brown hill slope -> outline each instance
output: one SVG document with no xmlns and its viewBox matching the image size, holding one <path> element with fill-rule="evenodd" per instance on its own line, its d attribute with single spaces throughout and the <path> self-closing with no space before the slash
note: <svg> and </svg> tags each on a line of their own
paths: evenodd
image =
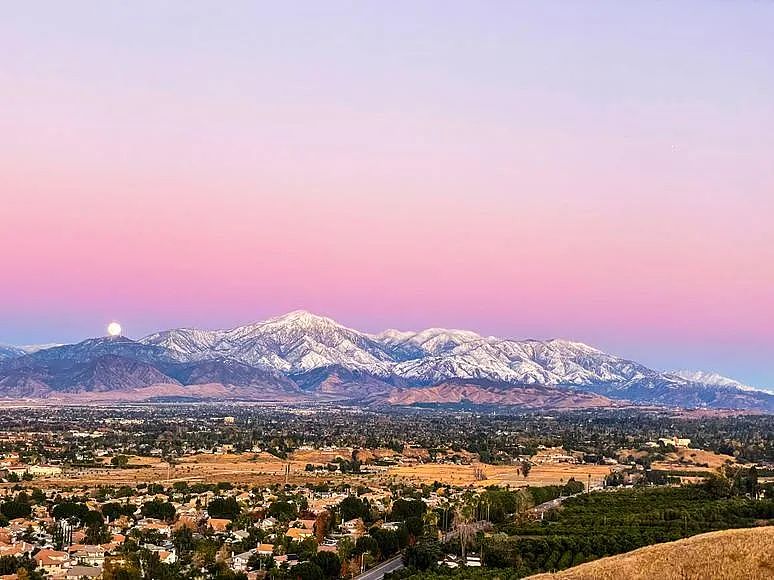
<svg viewBox="0 0 774 580">
<path fill-rule="evenodd" d="M 601 407 L 612 407 L 622 404 L 601 395 L 563 388 L 540 385 L 503 385 L 482 380 L 451 379 L 435 385 L 427 387 L 405 387 L 391 391 L 385 399 L 391 405 L 436 404 L 461 403 L 499 405 L 510 405 L 528 408 L 553 409 L 567 409 Z"/>
<path fill-rule="evenodd" d="M 725 580 L 740 579 L 753 580 L 774 578 L 774 526 L 756 528 L 728 530 L 703 534 L 677 541 L 645 547 L 631 552 L 601 559 L 574 567 L 555 574 L 542 574 L 530 577 L 531 580 L 648 580 L 652 579 L 667 580 L 678 579 Z"/>
</svg>

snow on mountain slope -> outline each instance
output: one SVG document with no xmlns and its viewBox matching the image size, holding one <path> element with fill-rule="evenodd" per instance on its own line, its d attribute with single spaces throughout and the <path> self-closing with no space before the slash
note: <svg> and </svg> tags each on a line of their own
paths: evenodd
<svg viewBox="0 0 774 580">
<path fill-rule="evenodd" d="M 193 361 L 219 357 L 225 357 L 250 365 L 273 369 L 286 374 L 293 375 L 333 366 L 353 371 L 366 372 L 375 377 L 401 379 L 416 384 L 429 384 L 450 378 L 485 379 L 510 383 L 577 386 L 628 381 L 657 373 L 636 363 L 607 354 L 582 343 L 559 340 L 540 341 L 530 340 L 521 341 L 482 336 L 471 331 L 434 328 L 413 332 L 391 330 L 371 335 L 345 327 L 328 318 L 300 310 L 269 320 L 228 330 L 208 331 L 181 329 L 157 333 L 141 339 L 141 343 L 166 348 L 180 361 Z"/>
<path fill-rule="evenodd" d="M 168 350 L 154 345 L 148 345 L 137 342 L 122 336 L 115 337 L 104 337 L 88 339 L 79 343 L 59 346 L 37 351 L 19 358 L 10 360 L 4 364 L 8 365 L 38 363 L 43 364 L 56 361 L 89 362 L 100 356 L 111 355 L 151 363 L 171 362 L 175 360 Z"/>
<path fill-rule="evenodd" d="M 51 344 L 27 345 L 16 346 L 10 345 L 0 345 L 0 360 L 5 360 L 22 356 L 34 353 L 51 348 L 58 347 L 63 345 L 59 343 L 49 343 Z"/>
<path fill-rule="evenodd" d="M 451 378 L 479 378 L 524 384 L 582 385 L 603 382 L 626 381 L 651 375 L 656 372 L 633 362 L 610 355 L 582 343 L 560 340 L 515 340 L 481 336 L 469 331 L 434 329 L 411 333 L 390 330 L 374 337 L 382 341 L 397 355 L 398 363 L 391 369 L 395 375 L 406 379 L 428 383 Z"/>
<path fill-rule="evenodd" d="M 466 343 L 484 340 L 481 336 L 471 331 L 432 328 L 417 332 L 405 332 L 394 330 L 388 330 L 372 337 L 396 352 L 407 352 L 411 351 L 420 354 L 440 355 Z"/>
<path fill-rule="evenodd" d="M 304 311 L 297 311 L 258 323 L 223 331 L 195 331 L 190 329 L 165 331 L 140 339 L 143 344 L 159 346 L 172 350 L 180 360 L 200 360 L 217 357 L 227 357 L 249 365 L 270 368 L 288 374 L 302 373 L 318 368 L 335 365 L 339 365 L 352 370 L 359 370 L 382 376 L 389 374 L 390 355 L 381 344 L 366 334 L 345 327 L 328 318 L 314 315 Z"/>
<path fill-rule="evenodd" d="M 9 345 L 0 345 L 0 360 L 5 360 L 21 356 L 25 354 L 24 350 L 18 347 L 13 346 Z"/>
<path fill-rule="evenodd" d="M 184 328 L 160 332 L 150 335 L 141 340 L 141 343 L 164 348 L 175 358 L 183 361 L 190 362 L 215 355 L 215 346 L 226 331 L 212 331 Z"/>
<path fill-rule="evenodd" d="M 723 387 L 753 392 L 768 392 L 765 390 L 749 386 L 730 378 L 726 377 L 715 372 L 706 371 L 677 370 L 679 371 L 670 371 L 668 374 L 684 379 L 693 383 L 703 384 L 708 386 Z"/>
<path fill-rule="evenodd" d="M 17 347 L 27 354 L 32 354 L 40 351 L 62 346 L 66 345 L 63 343 L 46 343 L 44 344 L 38 344 L 22 345 Z"/>
<path fill-rule="evenodd" d="M 754 390 L 724 377 L 703 373 L 662 373 L 625 358 L 614 356 L 582 343 L 563 340 L 513 340 L 481 335 L 470 331 L 433 328 L 416 332 L 391 330 L 371 335 L 340 325 L 331 319 L 300 310 L 268 320 L 227 330 L 175 329 L 157 333 L 136 342 L 124 337 L 89 339 L 74 345 L 55 346 L 26 355 L 20 348 L 5 349 L 0 365 L 0 395 L 31 396 L 47 391 L 94 392 L 110 389 L 146 388 L 151 382 L 171 384 L 218 384 L 251 389 L 252 396 L 266 397 L 273 393 L 293 397 L 325 395 L 362 401 L 364 396 L 374 400 L 388 392 L 429 387 L 450 381 L 488 381 L 506 388 L 557 386 L 559 394 L 583 391 L 617 399 L 658 405 L 765 410 L 774 412 L 774 394 Z"/>
</svg>

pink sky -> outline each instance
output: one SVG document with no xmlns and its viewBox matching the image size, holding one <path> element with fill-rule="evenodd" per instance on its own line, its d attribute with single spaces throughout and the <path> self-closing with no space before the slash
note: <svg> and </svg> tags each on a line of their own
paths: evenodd
<svg viewBox="0 0 774 580">
<path fill-rule="evenodd" d="M 64 8 L 52 3 L 45 12 L 16 6 L 0 26 L 0 50 L 15 57 L 0 72 L 0 189 L 0 343 L 71 340 L 100 333 L 109 319 L 121 320 L 132 337 L 172 325 L 226 327 L 303 307 L 365 330 L 435 326 L 465 327 L 494 335 L 577 338 L 660 367 L 708 367 L 759 384 L 774 384 L 774 95 L 773 44 L 764 22 L 774 11 L 763 4 L 713 6 L 701 15 L 686 7 L 615 7 L 572 14 L 570 8 L 517 9 L 509 4 L 455 5 L 443 13 L 406 4 L 401 19 L 373 4 L 343 11 L 307 7 L 262 13 L 246 4 L 208 15 L 205 3 L 140 4 L 135 8 Z"/>
</svg>

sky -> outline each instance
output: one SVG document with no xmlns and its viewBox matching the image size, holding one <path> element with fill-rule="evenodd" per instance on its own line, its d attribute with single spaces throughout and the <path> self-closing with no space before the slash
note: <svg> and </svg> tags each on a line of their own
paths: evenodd
<svg viewBox="0 0 774 580">
<path fill-rule="evenodd" d="M 132 338 L 174 326 L 226 328 L 303 308 L 359 329 L 449 327 L 519 338 L 569 337 L 662 369 L 685 368 L 717 371 L 760 387 L 774 384 L 774 2 L 637 2 L 314 2 L 84 1 L 18 2 L 4 5 L 0 32 L 0 343 L 19 344 L 72 341 L 103 334 L 108 321 L 119 320 Z"/>
</svg>

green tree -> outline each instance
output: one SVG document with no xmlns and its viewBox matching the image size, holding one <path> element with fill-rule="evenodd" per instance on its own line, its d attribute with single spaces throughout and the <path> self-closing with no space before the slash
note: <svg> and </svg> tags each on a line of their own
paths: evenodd
<svg viewBox="0 0 774 580">
<path fill-rule="evenodd" d="M 704 487 L 710 496 L 718 499 L 731 497 L 733 493 L 733 482 L 723 475 L 712 473 L 707 478 Z"/>
<path fill-rule="evenodd" d="M 438 542 L 434 540 L 425 539 L 412 546 L 407 547 L 403 560 L 405 565 L 420 570 L 427 570 L 436 567 L 438 562 L 443 556 L 443 552 Z"/>
<path fill-rule="evenodd" d="M 320 568 L 325 578 L 333 579 L 338 578 L 341 572 L 341 561 L 336 553 L 325 551 L 319 552 L 310 560 Z"/>
<path fill-rule="evenodd" d="M 93 522 L 86 527 L 85 536 L 86 543 L 93 545 L 102 544 L 110 541 L 112 536 L 107 527 L 101 522 Z"/>
<path fill-rule="evenodd" d="M 303 562 L 296 565 L 291 569 L 290 574 L 291 577 L 297 580 L 324 580 L 324 576 L 322 571 L 318 565 L 312 562 Z"/>
<path fill-rule="evenodd" d="M 223 498 L 221 497 L 217 497 L 209 502 L 207 509 L 209 516 L 215 518 L 220 518 L 232 520 L 238 517 L 241 511 L 241 508 L 234 497 Z"/>
<path fill-rule="evenodd" d="M 89 510 L 87 506 L 83 503 L 77 502 L 64 502 L 58 504 L 53 507 L 52 512 L 53 517 L 58 520 L 61 519 L 67 519 L 75 517 L 81 521 L 84 521 L 88 514 Z"/>
<path fill-rule="evenodd" d="M 144 517 L 153 518 L 170 522 L 175 519 L 176 509 L 171 503 L 156 499 L 142 505 L 141 512 Z"/>
<path fill-rule="evenodd" d="M 412 537 L 417 538 L 421 536 L 424 528 L 424 524 L 422 518 L 417 516 L 411 516 L 406 519 L 404 523 L 405 528 Z"/>
<path fill-rule="evenodd" d="M 349 496 L 342 500 L 338 505 L 342 521 L 348 521 L 352 519 L 361 518 L 368 521 L 370 513 L 370 508 L 367 502 L 354 496 Z"/>
<path fill-rule="evenodd" d="M 416 517 L 421 518 L 427 508 L 426 504 L 422 500 L 407 499 L 401 498 L 393 502 L 391 509 L 391 521 L 404 521 L 411 517 Z"/>
<path fill-rule="evenodd" d="M 369 530 L 369 534 L 376 540 L 379 552 L 384 560 L 397 553 L 399 549 L 399 542 L 397 534 L 393 531 L 375 527 Z"/>
<path fill-rule="evenodd" d="M 24 502 L 13 500 L 0 504 L 0 513 L 8 519 L 10 520 L 18 518 L 26 518 L 30 516 L 31 512 L 31 506 Z"/>
<path fill-rule="evenodd" d="M 361 555 L 365 553 L 378 554 L 379 546 L 377 542 L 373 537 L 369 536 L 363 536 L 358 538 L 355 544 L 354 548 L 352 552 L 355 555 Z"/>
<path fill-rule="evenodd" d="M 269 506 L 268 513 L 271 516 L 276 518 L 281 521 L 288 521 L 297 517 L 298 513 L 298 509 L 295 504 L 287 501 L 275 501 Z"/>
<path fill-rule="evenodd" d="M 350 559 L 353 553 L 355 546 L 355 544 L 350 536 L 345 536 L 338 540 L 337 545 L 337 553 L 341 561 L 346 561 Z"/>
<path fill-rule="evenodd" d="M 187 526 L 182 526 L 173 532 L 172 537 L 172 542 L 180 557 L 183 558 L 187 557 L 192 551 L 194 547 L 193 531 Z"/>
</svg>

